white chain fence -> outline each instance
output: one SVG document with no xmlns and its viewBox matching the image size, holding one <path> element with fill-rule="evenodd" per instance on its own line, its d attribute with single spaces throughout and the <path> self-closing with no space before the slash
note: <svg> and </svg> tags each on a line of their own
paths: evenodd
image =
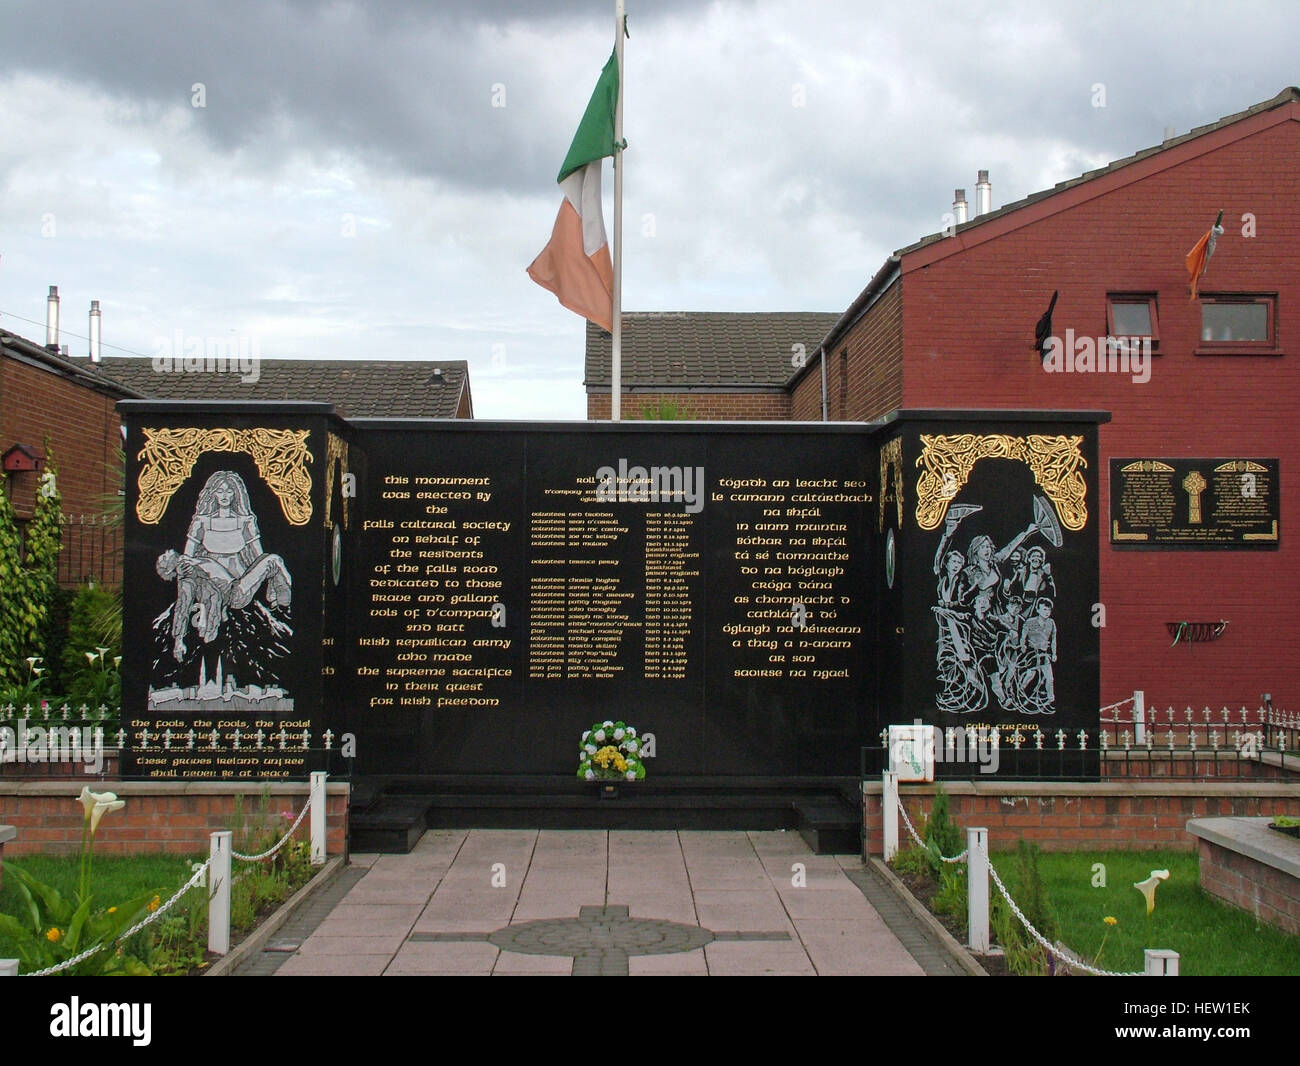
<svg viewBox="0 0 1300 1066">
<path fill-rule="evenodd" d="M 917 833 L 906 812 L 905 806 L 900 801 L 898 808 L 907 829 L 917 846 L 928 850 L 927 846 Z M 968 857 L 969 849 L 965 849 L 958 855 L 954 857 L 947 857 L 939 854 L 938 858 L 944 863 L 957 864 L 965 862 Z"/>
<path fill-rule="evenodd" d="M 988 870 L 999 892 L 1010 908 L 1012 912 L 1032 938 L 1053 956 L 1071 968 L 1083 970 L 1095 976 L 1144 976 L 1143 972 L 1118 972 L 1099 969 L 1076 958 L 1065 955 L 1035 928 L 1012 898 L 993 864 L 988 861 Z M 926 844 L 918 834 L 907 813 L 905 805 L 900 800 L 897 809 L 910 836 L 918 847 L 928 850 Z M 955 864 L 966 862 L 969 857 L 969 847 L 956 856 L 949 857 L 939 854 L 938 858 L 944 863 Z"/>
<path fill-rule="evenodd" d="M 289 841 L 311 809 L 310 799 L 304 806 L 294 823 L 286 833 L 277 843 L 267 850 L 257 855 L 247 855 L 231 850 L 232 857 L 246 862 L 256 862 L 273 856 Z"/>
</svg>

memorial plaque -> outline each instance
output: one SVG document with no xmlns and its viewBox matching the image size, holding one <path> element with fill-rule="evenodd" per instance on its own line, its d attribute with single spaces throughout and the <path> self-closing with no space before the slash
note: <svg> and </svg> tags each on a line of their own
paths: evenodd
<svg viewBox="0 0 1300 1066">
<path fill-rule="evenodd" d="M 1100 647 L 1091 612 L 1097 597 L 1096 424 L 1101 415 L 909 412 L 882 423 L 515 423 L 336 419 L 325 406 L 122 403 L 129 434 L 125 712 L 132 772 L 147 776 L 275 779 L 306 774 L 327 736 L 353 747 L 358 775 L 573 777 L 580 733 L 594 721 L 619 717 L 653 739 L 653 778 L 841 779 L 857 774 L 861 747 L 879 748 L 884 724 L 1039 727 L 1053 740 L 1095 727 Z M 1032 772 L 1079 777 L 1096 767 L 1076 760 Z M 937 777 L 997 771 L 947 763 L 936 753 Z"/>
<path fill-rule="evenodd" d="M 918 412 L 889 424 L 896 436 L 882 447 L 881 469 L 891 471 L 878 524 L 895 533 L 891 565 L 888 535 L 879 562 L 881 712 L 888 724 L 927 724 L 960 731 L 963 751 L 935 753 L 938 778 L 1027 771 L 1014 765 L 1008 739 L 1020 734 L 1024 748 L 1035 748 L 1040 731 L 1046 747 L 1075 754 L 1040 770 L 1050 776 L 1090 776 L 1098 770 L 1095 757 L 1078 757 L 1080 730 L 1095 736 L 1099 689 L 1100 641 L 1094 611 L 1097 598 L 1096 415 L 1071 422 L 1067 415 L 1009 417 L 964 412 L 961 425 L 929 420 Z M 995 725 L 1002 735 L 1000 753 L 967 747 L 966 729 L 985 730 Z"/>
<path fill-rule="evenodd" d="M 1180 549 L 1277 549 L 1279 541 L 1280 492 L 1278 459 L 1111 458 L 1110 463 L 1110 539 L 1113 546 L 1131 548 Z"/>
<path fill-rule="evenodd" d="M 121 406 L 127 425 L 127 519 L 123 723 L 128 740 L 123 772 L 147 777 L 273 779 L 303 776 L 310 767 L 309 746 L 319 746 L 324 645 L 322 561 L 326 559 L 324 471 L 334 452 L 335 492 L 341 496 L 344 471 L 336 454 L 350 432 L 321 405 L 301 405 L 291 414 L 281 405 L 158 404 L 128 401 Z"/>
<path fill-rule="evenodd" d="M 817 429 L 633 425 L 403 424 L 359 421 L 368 463 L 350 642 L 361 766 L 410 773 L 572 773 L 579 733 L 593 721 L 617 716 L 656 736 L 656 775 L 851 774 L 870 725 L 870 600 L 864 570 L 873 499 L 868 483 L 876 456 L 862 427 Z"/>
</svg>

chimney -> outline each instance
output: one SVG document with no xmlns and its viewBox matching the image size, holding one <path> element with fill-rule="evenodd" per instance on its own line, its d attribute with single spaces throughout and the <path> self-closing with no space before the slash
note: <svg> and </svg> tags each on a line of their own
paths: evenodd
<svg viewBox="0 0 1300 1066">
<path fill-rule="evenodd" d="M 978 170 L 975 195 L 976 199 L 976 205 L 975 216 L 979 217 L 991 211 L 991 187 L 988 170 Z"/>
<path fill-rule="evenodd" d="M 953 214 L 956 224 L 960 224 L 965 223 L 968 219 L 968 206 L 965 189 L 960 188 L 955 190 L 954 194 L 953 209 Z"/>
<path fill-rule="evenodd" d="M 47 316 L 46 347 L 53 350 L 57 351 L 59 342 L 59 299 L 57 286 L 50 285 L 47 301 Z"/>
<path fill-rule="evenodd" d="M 101 319 L 100 302 L 92 299 L 89 314 L 89 356 L 91 363 L 98 365 L 101 361 Z"/>
</svg>

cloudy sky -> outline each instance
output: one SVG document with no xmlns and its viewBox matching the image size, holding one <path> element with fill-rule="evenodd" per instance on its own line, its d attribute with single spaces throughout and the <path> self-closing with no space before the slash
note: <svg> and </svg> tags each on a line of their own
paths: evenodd
<svg viewBox="0 0 1300 1066">
<path fill-rule="evenodd" d="M 84 355 L 88 301 L 101 300 L 106 354 L 156 355 L 176 336 L 251 339 L 264 357 L 468 359 L 478 418 L 584 418 L 582 323 L 523 272 L 548 239 L 560 198 L 554 178 L 613 40 L 613 0 L 397 0 L 321 3 L 310 0 L 98 0 L 92 3 L 0 0 L 6 62 L 0 77 L 0 325 L 42 342 L 46 287 L 59 285 L 66 343 Z M 1269 98 L 1300 79 L 1300 4 L 1268 3 L 863 4 L 860 0 L 628 0 L 624 307 L 630 310 L 842 311 L 892 250 L 941 228 L 956 186 L 973 198 L 976 169 L 990 169 L 995 207 L 1181 132 Z"/>
</svg>

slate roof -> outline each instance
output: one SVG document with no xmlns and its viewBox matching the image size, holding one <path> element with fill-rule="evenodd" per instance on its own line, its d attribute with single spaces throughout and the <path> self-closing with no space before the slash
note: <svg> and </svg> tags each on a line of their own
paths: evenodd
<svg viewBox="0 0 1300 1066">
<path fill-rule="evenodd" d="M 676 391 L 693 386 L 725 389 L 729 387 L 783 389 L 794 368 L 795 345 L 802 345 L 808 359 L 839 318 L 839 313 L 791 312 L 733 313 L 707 312 L 623 312 L 621 383 L 626 388 L 662 387 Z M 608 388 L 610 384 L 612 336 L 589 321 L 586 334 L 585 386 Z"/>
<path fill-rule="evenodd" d="M 141 394 L 124 383 L 107 378 L 85 359 L 69 357 L 5 329 L 0 329 L 0 346 L 6 354 L 40 365 L 59 374 L 80 385 L 123 398 L 142 398 Z"/>
<path fill-rule="evenodd" d="M 148 357 L 104 357 L 99 372 L 147 399 L 236 401 L 294 400 L 332 403 L 343 417 L 455 417 L 462 392 L 469 392 L 468 365 L 465 361 L 395 361 L 259 359 L 256 380 L 244 381 L 237 368 L 199 372 L 159 371 Z"/>
</svg>

